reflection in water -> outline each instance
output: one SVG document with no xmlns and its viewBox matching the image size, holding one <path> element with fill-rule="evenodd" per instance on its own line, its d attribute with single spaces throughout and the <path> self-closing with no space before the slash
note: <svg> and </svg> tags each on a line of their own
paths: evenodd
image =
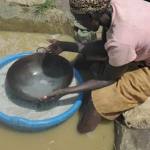
<svg viewBox="0 0 150 150">
<path fill-rule="evenodd" d="M 0 149 L 3 150 L 55 150 L 84 150 L 82 149 L 89 150 L 113 150 L 113 124 L 110 122 L 104 122 L 100 125 L 99 125 L 95 131 L 87 134 L 82 135 L 80 134 L 76 131 L 76 127 L 78 119 L 78 115 L 76 113 L 76 115 L 64 123 L 58 126 L 42 132 L 36 133 L 27 133 L 15 131 L 6 127 L 5 126 L 1 124 L 0 127 Z"/>
</svg>

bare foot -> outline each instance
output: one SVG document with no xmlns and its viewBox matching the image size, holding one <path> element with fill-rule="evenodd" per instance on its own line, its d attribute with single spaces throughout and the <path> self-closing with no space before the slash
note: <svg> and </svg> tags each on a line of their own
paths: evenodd
<svg viewBox="0 0 150 150">
<path fill-rule="evenodd" d="M 78 131 L 83 134 L 84 133 L 86 133 L 94 130 L 101 121 L 101 117 L 100 116 L 95 109 L 93 105 L 92 100 L 89 100 L 86 107 L 84 105 L 83 115 L 77 127 Z"/>
</svg>

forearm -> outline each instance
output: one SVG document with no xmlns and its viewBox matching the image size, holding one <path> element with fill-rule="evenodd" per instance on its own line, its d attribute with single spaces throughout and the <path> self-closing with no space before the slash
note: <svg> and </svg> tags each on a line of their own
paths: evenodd
<svg viewBox="0 0 150 150">
<path fill-rule="evenodd" d="M 48 99 L 50 97 L 59 95 L 60 96 L 67 95 L 65 94 L 75 93 L 88 91 L 97 89 L 102 88 L 103 88 L 112 84 L 121 76 L 126 69 L 127 69 L 128 65 L 127 65 L 120 67 L 116 67 L 108 66 L 107 69 L 109 69 L 105 71 L 103 75 L 107 77 L 104 78 L 104 80 L 91 80 L 87 81 L 80 85 L 66 88 L 65 89 L 61 89 L 54 91 L 49 97 L 45 97 Z M 113 71 L 115 71 L 117 72 L 113 74 Z"/>
<path fill-rule="evenodd" d="M 91 90 L 95 90 L 96 89 L 105 87 L 114 83 L 114 81 L 104 81 L 94 80 L 90 80 L 78 86 L 69 87 L 64 89 L 60 89 L 53 92 L 48 96 L 46 96 L 40 99 L 42 100 L 46 100 L 51 99 L 51 98 L 56 96 L 60 96 L 60 97 L 65 95 L 67 94 L 76 93 L 83 92 Z"/>
<path fill-rule="evenodd" d="M 103 76 L 104 76 L 106 77 L 102 80 L 90 80 L 86 82 L 79 86 L 77 86 L 67 89 L 65 89 L 65 92 L 73 93 L 81 91 L 84 92 L 82 91 L 94 90 L 96 89 L 105 87 L 110 85 L 117 81 L 117 79 L 121 77 L 127 70 L 128 68 L 128 64 L 123 66 L 118 67 L 114 67 L 108 64 L 108 66 L 107 64 L 104 73 L 103 71 Z"/>
<path fill-rule="evenodd" d="M 104 48 L 104 42 L 101 40 L 95 40 L 97 41 L 92 41 L 87 43 L 71 42 L 64 42 L 64 41 L 59 43 L 60 48 L 64 50 L 64 51 L 73 52 L 81 53 L 83 55 L 88 59 L 91 60 L 106 60 L 107 56 L 107 54 Z"/>
<path fill-rule="evenodd" d="M 106 52 L 104 48 L 104 42 L 101 40 L 94 40 L 96 41 L 87 42 L 87 43 L 71 42 L 64 42 L 64 41 L 60 43 L 60 47 L 61 47 L 67 51 L 75 52 L 88 53 L 88 52 L 91 53 L 97 53 L 106 54 Z"/>
<path fill-rule="evenodd" d="M 84 83 L 82 85 L 71 88 L 69 90 L 67 88 L 66 91 L 67 93 L 67 89 L 69 92 L 72 92 L 85 91 L 92 90 L 105 87 L 112 84 L 118 80 L 128 69 L 129 64 L 127 64 L 123 66 L 116 67 L 112 66 L 111 65 L 107 63 L 108 64 L 104 67 L 104 71 L 102 73 L 102 77 L 98 80 L 91 80 Z"/>
<path fill-rule="evenodd" d="M 61 41 L 60 46 L 64 51 L 73 52 L 75 52 L 80 53 L 84 46 L 82 43 L 74 42 L 62 42 Z"/>
<path fill-rule="evenodd" d="M 114 81 L 106 81 L 94 80 L 90 80 L 78 86 L 75 86 L 63 89 L 57 90 L 55 94 L 55 92 L 52 94 L 57 95 L 64 95 L 72 93 L 84 92 L 86 91 L 93 90 L 105 87 L 114 83 Z"/>
</svg>

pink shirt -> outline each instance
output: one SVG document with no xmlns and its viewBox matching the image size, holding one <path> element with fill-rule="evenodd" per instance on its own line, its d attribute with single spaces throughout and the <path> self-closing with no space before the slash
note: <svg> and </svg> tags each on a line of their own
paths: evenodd
<svg viewBox="0 0 150 150">
<path fill-rule="evenodd" d="M 113 66 L 121 66 L 129 63 L 133 61 L 145 61 L 150 67 L 150 2 L 147 2 L 143 0 L 111 0 L 111 4 L 113 8 L 112 21 L 111 25 L 107 33 L 107 41 L 105 45 L 105 47 L 109 57 L 109 63 Z"/>
</svg>

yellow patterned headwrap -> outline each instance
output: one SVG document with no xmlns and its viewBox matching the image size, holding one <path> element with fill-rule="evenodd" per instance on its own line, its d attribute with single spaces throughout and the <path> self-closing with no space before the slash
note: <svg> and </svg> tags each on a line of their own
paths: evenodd
<svg viewBox="0 0 150 150">
<path fill-rule="evenodd" d="M 72 13 L 77 14 L 86 14 L 90 12 L 102 12 L 109 6 L 110 2 L 110 0 L 69 0 L 70 4 L 70 8 Z"/>
</svg>

